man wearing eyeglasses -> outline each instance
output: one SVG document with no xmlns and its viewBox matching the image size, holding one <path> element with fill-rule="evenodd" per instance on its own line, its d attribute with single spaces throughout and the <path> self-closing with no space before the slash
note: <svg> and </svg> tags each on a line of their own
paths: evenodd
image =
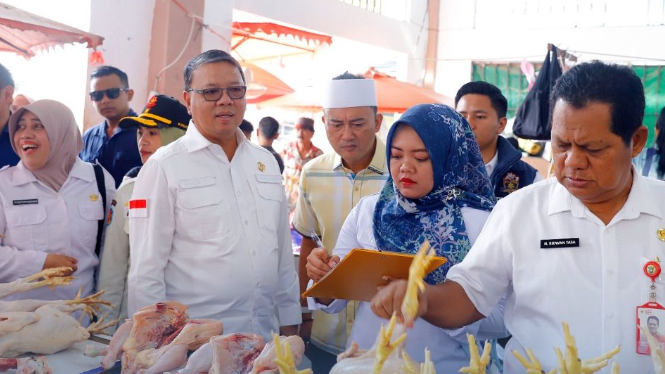
<svg viewBox="0 0 665 374">
<path fill-rule="evenodd" d="M 211 318 L 223 321 L 225 333 L 246 332 L 261 334 L 268 340 L 272 331 L 294 335 L 301 321 L 298 282 L 293 259 L 287 212 L 287 202 L 278 165 L 270 152 L 248 141 L 239 128 L 246 109 L 246 82 L 240 66 L 227 52 L 212 49 L 190 60 L 184 71 L 185 91 L 182 96 L 192 117 L 186 135 L 156 152 L 142 168 L 129 204 L 130 258 L 128 305 L 130 315 L 141 307 L 166 300 L 178 301 L 189 306 L 188 312 L 191 318 Z"/>
<path fill-rule="evenodd" d="M 98 162 L 113 176 L 117 189 L 125 175 L 130 169 L 142 165 L 138 149 L 136 128 L 126 129 L 118 128 L 121 118 L 138 115 L 130 108 L 129 103 L 132 99 L 134 91 L 129 88 L 127 75 L 120 69 L 110 66 L 103 66 L 94 70 L 91 74 L 91 87 L 90 98 L 99 114 L 106 118 L 103 122 L 87 130 L 83 136 L 84 147 L 80 154 L 80 158 L 84 161 L 93 163 Z"/>
</svg>

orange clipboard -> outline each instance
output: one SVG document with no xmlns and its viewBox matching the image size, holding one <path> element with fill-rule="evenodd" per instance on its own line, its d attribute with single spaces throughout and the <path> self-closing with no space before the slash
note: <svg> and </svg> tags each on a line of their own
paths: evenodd
<svg viewBox="0 0 665 374">
<path fill-rule="evenodd" d="M 377 287 L 387 284 L 381 277 L 388 276 L 397 279 L 408 279 L 410 265 L 415 255 L 391 252 L 381 252 L 374 250 L 355 248 L 338 264 L 327 274 L 303 293 L 302 297 L 311 297 L 366 301 L 370 301 L 377 292 Z M 426 270 L 426 275 L 445 263 L 447 259 L 440 257 L 435 257 Z"/>
</svg>

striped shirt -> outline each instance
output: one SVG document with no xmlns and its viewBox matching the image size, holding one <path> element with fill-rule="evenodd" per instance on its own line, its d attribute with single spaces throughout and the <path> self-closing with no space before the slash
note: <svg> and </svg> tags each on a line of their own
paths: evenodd
<svg viewBox="0 0 665 374">
<path fill-rule="evenodd" d="M 300 183 L 300 195 L 297 202 L 292 227 L 305 236 L 310 237 L 313 229 L 321 238 L 325 246 L 331 254 L 342 226 L 347 216 L 360 199 L 380 191 L 389 175 L 387 162 L 385 145 L 377 137 L 374 155 L 368 167 L 355 174 L 343 165 L 341 157 L 335 153 L 326 154 L 313 159 L 304 166 Z M 351 301 L 345 310 L 337 314 L 327 314 L 321 311 L 315 311 L 311 339 L 316 346 L 336 355 L 344 350 L 354 319 L 356 303 Z"/>
</svg>

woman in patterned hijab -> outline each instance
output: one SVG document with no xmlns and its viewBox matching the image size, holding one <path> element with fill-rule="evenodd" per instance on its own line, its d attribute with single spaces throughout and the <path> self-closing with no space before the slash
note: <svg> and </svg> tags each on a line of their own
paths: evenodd
<svg viewBox="0 0 665 374">
<path fill-rule="evenodd" d="M 386 145 L 390 168 L 390 177 L 381 193 L 362 198 L 348 216 L 340 232 L 331 258 L 323 248 L 316 248 L 308 258 L 307 270 L 310 278 L 317 281 L 354 248 L 362 248 L 415 254 L 424 240 L 428 240 L 438 255 L 448 258 L 448 262 L 430 274 L 425 280 L 433 284 L 443 282 L 449 267 L 461 261 L 469 250 L 493 207 L 495 199 L 474 135 L 467 121 L 451 108 L 443 105 L 426 104 L 410 108 L 390 130 Z M 436 372 L 449 373 L 456 372 L 469 361 L 466 332 L 477 336 L 497 331 L 496 335 L 504 335 L 501 311 L 498 307 L 485 325 L 480 322 L 456 331 L 446 331 L 417 318 L 407 338 L 405 349 L 414 360 L 424 362 L 424 348 L 430 347 Z M 361 349 L 371 349 L 382 324 L 387 322 L 374 315 L 369 302 L 359 302 L 347 346 L 355 341 Z M 328 313 L 337 313 L 348 305 L 348 300 L 308 299 L 310 308 L 320 309 Z"/>
<path fill-rule="evenodd" d="M 468 122 L 450 107 L 436 104 L 424 104 L 412 107 L 392 126 L 387 139 L 387 158 L 390 163 L 390 177 L 382 190 L 374 212 L 374 233 L 378 250 L 415 254 L 426 239 L 439 255 L 448 259 L 447 263 L 427 276 L 426 281 L 431 284 L 443 282 L 448 269 L 463 259 L 471 247 L 462 213 L 462 207 L 490 211 L 495 203 L 495 199 L 480 152 Z M 415 132 L 424 145 L 424 153 L 429 155 L 433 184 L 431 191 L 421 191 L 419 196 L 414 196 L 401 180 L 409 173 L 403 170 L 405 163 L 400 150 L 393 145 L 396 136 L 404 131 Z"/>
</svg>

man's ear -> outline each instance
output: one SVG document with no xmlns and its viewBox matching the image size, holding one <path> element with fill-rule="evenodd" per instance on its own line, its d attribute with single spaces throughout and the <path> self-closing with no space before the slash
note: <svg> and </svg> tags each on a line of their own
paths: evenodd
<svg viewBox="0 0 665 374">
<path fill-rule="evenodd" d="M 632 138 L 632 156 L 633 158 L 640 154 L 644 147 L 646 143 L 648 136 L 648 130 L 645 125 L 641 125 L 635 132 Z"/>
<path fill-rule="evenodd" d="M 191 97 L 191 93 L 188 91 L 183 91 L 183 100 L 185 103 L 185 105 L 189 114 L 191 115 L 191 107 L 190 103 Z"/>
<path fill-rule="evenodd" d="M 381 113 L 377 113 L 375 119 L 376 122 L 375 127 L 375 132 L 377 133 L 380 131 L 382 122 L 383 120 L 383 116 Z"/>
<path fill-rule="evenodd" d="M 507 118 L 505 117 L 503 117 L 499 119 L 499 126 L 497 130 L 497 134 L 500 135 L 504 131 L 507 124 Z"/>
<path fill-rule="evenodd" d="M 10 105 L 13 101 L 14 87 L 10 85 L 8 85 L 2 89 L 0 94 L 1 98 L 0 99 L 4 102 Z"/>
<path fill-rule="evenodd" d="M 132 101 L 134 95 L 134 91 L 133 89 L 129 89 L 127 92 L 128 97 L 128 101 Z"/>
</svg>

